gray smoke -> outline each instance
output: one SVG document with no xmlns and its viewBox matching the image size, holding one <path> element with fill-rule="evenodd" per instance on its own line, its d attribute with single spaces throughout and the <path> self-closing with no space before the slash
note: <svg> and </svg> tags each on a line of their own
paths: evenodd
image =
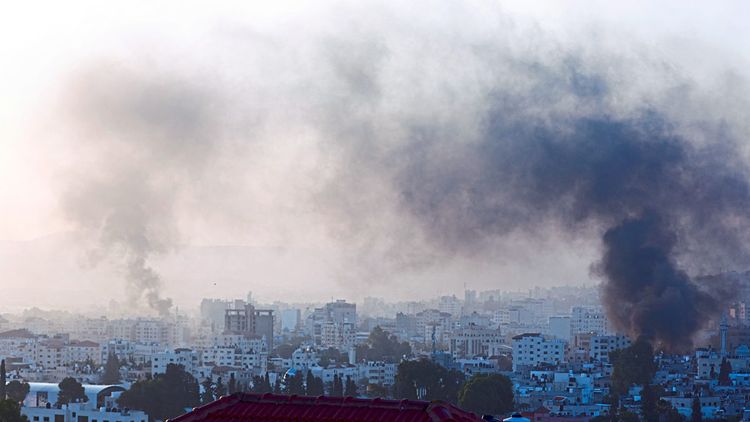
<svg viewBox="0 0 750 422">
<path fill-rule="evenodd" d="M 613 53 L 598 52 L 595 60 L 577 52 L 562 50 L 551 59 L 534 52 L 517 54 L 503 42 L 457 47 L 447 39 L 442 45 L 459 66 L 443 68 L 448 74 L 436 86 L 428 61 L 423 70 L 426 82 L 414 81 L 410 91 L 418 99 L 408 108 L 391 111 L 393 90 L 382 63 L 397 60 L 386 45 L 363 60 L 348 64 L 340 79 L 350 85 L 350 102 L 331 109 L 330 138 L 345 151 L 340 173 L 329 196 L 344 199 L 344 215 L 354 215 L 357 220 L 347 220 L 369 239 L 383 237 L 392 246 L 379 265 L 430 264 L 456 256 L 487 256 L 498 239 L 578 236 L 599 233 L 603 257 L 591 267 L 601 279 L 604 303 L 615 328 L 673 351 L 691 347 L 694 335 L 719 314 L 732 286 L 716 283 L 698 284 L 693 277 L 729 268 L 744 268 L 749 263 L 746 242 L 750 227 L 750 186 L 738 121 L 716 115 L 732 116 L 737 109 L 716 110 L 718 92 L 706 93 L 693 82 L 653 61 L 625 59 Z M 402 218 L 384 235 L 358 220 L 377 220 L 384 207 L 367 195 L 384 182 L 393 188 L 387 197 Z M 651 93 L 639 92 L 639 78 L 655 81 Z M 435 92 L 425 96 L 423 84 Z"/>
<path fill-rule="evenodd" d="M 720 311 L 725 286 L 695 283 L 695 275 L 746 266 L 750 196 L 744 146 L 744 84 L 735 77 L 728 86 L 703 87 L 647 47 L 591 38 L 566 44 L 533 30 L 521 30 L 489 2 L 475 12 L 447 2 L 406 11 L 392 5 L 338 8 L 326 30 L 295 36 L 232 27 L 207 45 L 201 65 L 223 75 L 213 86 L 184 68 L 165 76 L 145 66 L 130 74 L 97 67 L 73 89 L 73 113 L 87 156 L 81 177 L 71 183 L 64 202 L 70 218 L 97 238 L 101 254 L 123 258 L 133 299 L 146 299 L 153 308 L 169 308 L 159 294 L 159 278 L 148 265 L 151 256 L 173 249 L 179 237 L 176 210 L 199 202 L 190 188 L 205 184 L 216 171 L 237 186 L 262 174 L 247 163 L 248 155 L 223 153 L 229 144 L 255 142 L 313 151 L 315 167 L 304 173 L 294 166 L 272 183 L 294 194 L 299 215 L 316 215 L 293 226 L 298 232 L 322 221 L 349 256 L 349 278 L 387 279 L 395 272 L 438 265 L 454 258 L 493 259 L 496 244 L 519 238 L 541 243 L 547 238 L 572 240 L 591 235 L 601 239 L 601 257 L 592 268 L 603 280 L 603 294 L 609 315 L 618 328 L 675 350 L 689 346 L 695 333 Z M 260 139 L 238 129 L 224 117 L 230 108 L 239 121 L 261 121 L 265 131 Z M 287 178 L 313 181 L 284 188 Z M 241 194 L 220 203 L 244 200 Z M 244 98 L 259 98 L 254 106 Z"/>
<path fill-rule="evenodd" d="M 152 70 L 136 70 L 114 65 L 101 64 L 78 76 L 69 87 L 65 111 L 73 124 L 69 144 L 72 151 L 80 154 L 62 198 L 62 206 L 68 219 L 82 232 L 94 265 L 105 259 L 112 260 L 122 268 L 128 304 L 137 308 L 143 303 L 161 315 L 167 315 L 172 305 L 172 299 L 161 297 L 162 282 L 158 274 L 149 264 L 151 257 L 173 250 L 179 243 L 175 209 L 185 188 L 202 173 L 212 154 L 213 126 L 218 119 L 209 94 L 193 84 L 187 85 L 172 77 L 164 78 Z"/>
</svg>

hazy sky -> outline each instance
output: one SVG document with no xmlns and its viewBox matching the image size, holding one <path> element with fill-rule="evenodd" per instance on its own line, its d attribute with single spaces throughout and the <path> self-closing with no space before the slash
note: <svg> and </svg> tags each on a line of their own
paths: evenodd
<svg viewBox="0 0 750 422">
<path fill-rule="evenodd" d="M 644 104 L 653 105 L 688 126 L 695 115 L 726 123 L 739 138 L 748 133 L 744 96 L 750 71 L 750 7 L 747 2 L 441 1 L 272 2 L 104 1 L 24 2 L 5 9 L 0 19 L 0 266 L 9 308 L 33 305 L 64 307 L 115 301 L 142 305 L 168 297 L 181 306 L 195 306 L 201 297 L 242 297 L 249 289 L 262 299 L 319 300 L 376 295 L 398 300 L 460 292 L 464 286 L 485 289 L 595 282 L 589 274 L 598 249 L 597 227 L 583 227 L 572 237 L 552 226 L 541 235 L 510 233 L 482 244 L 482 252 L 461 253 L 440 248 L 404 213 L 392 181 L 397 179 L 402 141 L 416 127 L 429 127 L 454 142 L 469 142 L 480 126 L 488 92 L 512 93 L 534 116 L 546 115 L 523 69 L 573 67 L 601 76 L 608 86 L 607 107 L 623 115 Z M 554 106 L 583 113 L 597 104 L 567 101 L 561 94 Z M 674 90 L 690 89 L 696 106 L 674 105 Z"/>
</svg>

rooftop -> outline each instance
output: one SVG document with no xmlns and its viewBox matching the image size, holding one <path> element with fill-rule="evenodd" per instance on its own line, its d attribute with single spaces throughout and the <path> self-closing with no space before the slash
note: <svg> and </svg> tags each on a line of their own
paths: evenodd
<svg viewBox="0 0 750 422">
<path fill-rule="evenodd" d="M 364 422 L 386 421 L 391 422 L 439 422 L 443 421 L 462 422 L 478 422 L 483 420 L 474 414 L 460 409 L 448 403 L 407 400 L 364 399 L 360 398 L 288 396 L 271 394 L 238 393 L 197 408 L 189 413 L 170 420 L 170 422 L 242 422 L 246 421 L 263 422 L 303 421 L 308 422 L 326 421 L 331 422 L 341 421 Z"/>
</svg>

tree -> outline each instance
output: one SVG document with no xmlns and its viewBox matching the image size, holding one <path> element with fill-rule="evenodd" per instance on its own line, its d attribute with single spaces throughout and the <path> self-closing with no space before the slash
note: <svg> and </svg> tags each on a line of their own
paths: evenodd
<svg viewBox="0 0 750 422">
<path fill-rule="evenodd" d="M 408 342 L 399 342 L 397 337 L 384 330 L 380 326 L 376 326 L 371 332 L 366 343 L 357 347 L 356 351 L 359 358 L 363 358 L 370 361 L 381 361 L 391 363 L 395 363 L 400 362 L 403 356 L 412 354 L 411 347 Z"/>
<path fill-rule="evenodd" d="M 207 377 L 201 384 L 203 390 L 200 394 L 200 400 L 201 404 L 207 404 L 213 402 L 215 399 L 213 388 L 213 384 L 211 379 Z"/>
<path fill-rule="evenodd" d="M 88 400 L 83 387 L 74 377 L 66 377 L 58 385 L 59 389 L 57 405 L 80 402 L 84 402 Z"/>
<path fill-rule="evenodd" d="M 634 384 L 643 385 L 651 383 L 657 368 L 653 356 L 653 349 L 650 343 L 644 339 L 639 338 L 636 342 L 626 348 L 614 351 L 610 353 L 610 360 L 613 365 L 612 386 L 616 393 L 622 395 L 626 394 L 629 388 Z"/>
<path fill-rule="evenodd" d="M 30 387 L 28 383 L 22 383 L 17 380 L 13 380 L 6 386 L 7 399 L 13 401 L 17 403 L 24 401 L 30 390 Z"/>
<path fill-rule="evenodd" d="M 366 389 L 366 393 L 367 397 L 374 398 L 384 398 L 388 397 L 389 393 L 387 388 L 381 385 L 375 384 L 368 384 Z"/>
<path fill-rule="evenodd" d="M 437 364 L 425 359 L 414 361 L 404 361 L 399 364 L 394 387 L 394 396 L 398 399 L 442 400 L 453 404 L 457 403 L 459 390 L 464 380 L 463 374 L 454 370 L 449 370 Z"/>
<path fill-rule="evenodd" d="M 0 400 L 0 421 L 5 422 L 29 422 L 25 415 L 21 415 L 21 409 L 19 403 L 12 400 Z"/>
<path fill-rule="evenodd" d="M 315 382 L 314 377 L 312 371 L 308 369 L 305 380 L 305 394 L 308 396 L 314 396 L 313 391 L 315 387 Z"/>
<path fill-rule="evenodd" d="M 104 372 L 101 378 L 101 383 L 106 385 L 119 384 L 121 380 L 120 371 L 120 363 L 116 353 L 110 352 L 106 363 L 104 368 Z"/>
<path fill-rule="evenodd" d="M 330 395 L 334 397 L 339 397 L 343 396 L 343 384 L 341 378 L 336 374 L 334 374 L 334 376 Z"/>
<path fill-rule="evenodd" d="M 620 398 L 619 394 L 615 391 L 610 391 L 610 401 L 609 399 L 610 408 L 609 417 L 611 422 L 618 422 L 618 411 L 620 402 Z"/>
<path fill-rule="evenodd" d="M 322 379 L 314 376 L 311 370 L 307 371 L 305 384 L 306 390 L 306 395 L 311 396 L 320 396 L 324 395 L 324 385 Z"/>
<path fill-rule="evenodd" d="M 230 373 L 230 378 L 228 384 L 228 392 L 229 394 L 233 394 L 238 391 L 237 387 L 237 384 L 234 373 Z"/>
<path fill-rule="evenodd" d="M 718 384 L 721 386 L 728 386 L 733 385 L 730 378 L 730 374 L 732 370 L 731 362 L 726 359 L 727 358 L 722 358 L 718 380 Z"/>
<path fill-rule="evenodd" d="M 265 376 L 253 376 L 253 384 L 252 391 L 256 393 L 269 393 L 273 392 L 273 388 L 270 386 L 270 382 L 267 375 Z"/>
<path fill-rule="evenodd" d="M 304 381 L 301 372 L 297 372 L 292 376 L 287 376 L 285 379 L 285 386 L 284 390 L 285 394 L 292 395 L 304 395 L 305 393 Z"/>
<path fill-rule="evenodd" d="M 628 411 L 623 409 L 620 410 L 619 415 L 619 421 L 622 422 L 640 422 L 640 419 L 638 415 L 632 412 Z"/>
<path fill-rule="evenodd" d="M 700 402 L 700 397 L 696 395 L 695 395 L 693 399 L 692 403 L 691 422 L 702 422 L 702 410 Z"/>
<path fill-rule="evenodd" d="M 338 362 L 342 362 L 344 358 L 339 350 L 330 346 L 329 348 L 321 351 L 319 355 L 319 365 L 324 368 L 325 368 L 334 363 Z"/>
<path fill-rule="evenodd" d="M 280 393 L 280 377 L 276 376 L 275 384 L 273 388 L 271 386 L 269 373 L 267 371 L 263 380 L 264 384 L 263 388 L 264 392 L 270 393 L 272 392 L 276 393 Z M 275 386 L 278 385 L 278 388 Z"/>
<path fill-rule="evenodd" d="M 469 379 L 462 387 L 459 393 L 458 399 L 458 403 L 460 407 L 474 412 L 481 415 L 485 414 L 492 415 L 504 414 L 513 410 L 514 399 L 513 386 L 509 378 L 503 375 L 497 374 L 478 374 Z"/>
<path fill-rule="evenodd" d="M 227 392 L 226 387 L 223 383 L 222 378 L 223 377 L 218 377 L 216 385 L 214 391 L 217 398 L 220 398 L 226 395 Z"/>
<path fill-rule="evenodd" d="M 3 359 L 0 363 L 0 400 L 5 400 L 7 391 L 6 388 L 7 379 L 6 372 L 5 360 Z"/>
<path fill-rule="evenodd" d="M 344 396 L 349 397 L 355 397 L 358 395 L 356 382 L 349 376 L 347 376 L 344 388 Z"/>
<path fill-rule="evenodd" d="M 683 422 L 686 418 L 681 414 L 668 402 L 662 399 L 660 399 L 657 404 L 658 411 L 660 416 L 660 422 Z"/>
<path fill-rule="evenodd" d="M 200 400 L 198 383 L 193 376 L 186 372 L 182 365 L 168 364 L 165 374 L 157 374 L 150 380 L 137 381 L 127 391 L 123 392 L 118 401 L 119 406 L 126 408 L 142 410 L 148 414 L 151 421 L 158 420 L 164 420 L 178 416 L 185 413 L 185 409 L 199 406 Z"/>
<path fill-rule="evenodd" d="M 659 420 L 659 414 L 657 406 L 659 398 L 659 396 L 654 387 L 650 384 L 645 384 L 641 392 L 641 411 L 643 416 L 646 421 L 655 421 Z"/>
<path fill-rule="evenodd" d="M 281 381 L 279 376 L 277 376 L 274 384 L 273 391 L 274 394 L 281 394 Z M 266 375 L 266 382 L 268 385 L 268 375 Z"/>
</svg>

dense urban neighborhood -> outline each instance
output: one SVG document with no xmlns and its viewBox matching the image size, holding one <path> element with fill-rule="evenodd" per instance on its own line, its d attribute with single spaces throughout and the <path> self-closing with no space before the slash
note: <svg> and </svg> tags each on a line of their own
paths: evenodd
<svg viewBox="0 0 750 422">
<path fill-rule="evenodd" d="M 720 321 L 706 321 L 706 328 L 691 350 L 667 350 L 645 338 L 631 338 L 615 329 L 600 305 L 597 287 L 563 287 L 515 292 L 466 290 L 463 297 L 441 296 L 429 301 L 390 303 L 371 297 L 358 304 L 340 300 L 322 304 L 257 303 L 250 294 L 244 300 L 204 299 L 193 313 L 177 311 L 162 317 L 113 319 L 34 309 L 18 314 L 5 314 L 0 322 L 0 356 L 3 360 L 5 412 L 18 412 L 34 422 L 139 422 L 165 420 L 234 393 L 246 392 L 282 395 L 405 399 L 447 402 L 480 416 L 506 417 L 515 411 L 532 421 L 607 421 L 750 420 L 750 316 L 743 290 L 725 311 Z"/>
</svg>

